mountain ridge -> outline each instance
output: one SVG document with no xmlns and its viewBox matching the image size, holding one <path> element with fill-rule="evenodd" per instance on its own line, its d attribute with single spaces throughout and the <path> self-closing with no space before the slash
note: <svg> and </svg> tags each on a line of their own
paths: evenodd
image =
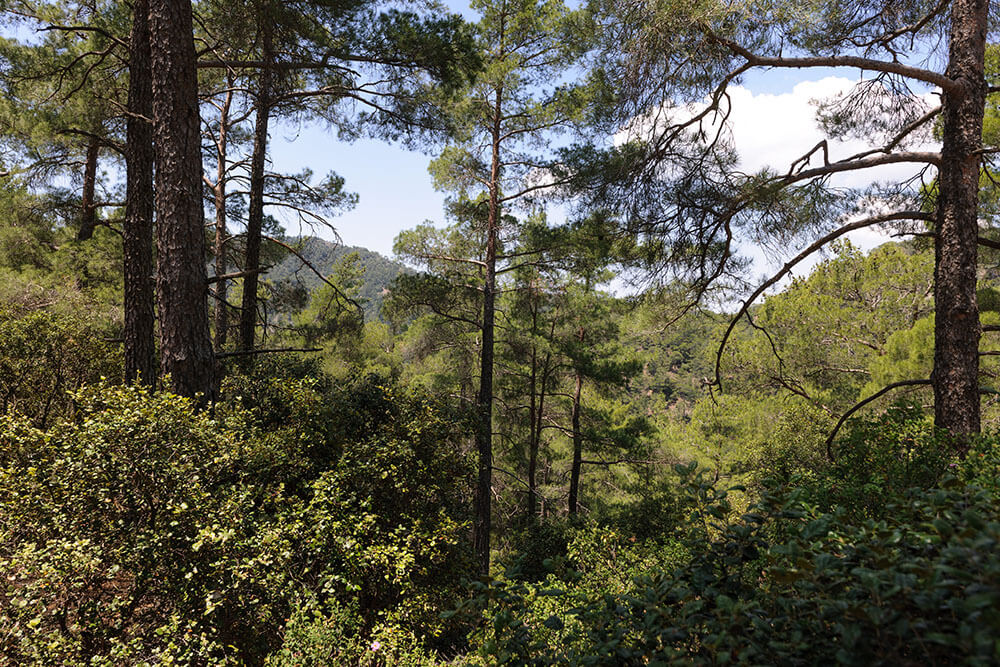
<svg viewBox="0 0 1000 667">
<path fill-rule="evenodd" d="M 322 284 L 322 280 L 302 259 L 325 276 L 329 275 L 338 261 L 352 253 L 358 253 L 364 272 L 358 297 L 362 302 L 366 320 L 378 320 L 382 304 L 390 286 L 399 274 L 413 271 L 403 264 L 370 249 L 359 246 L 346 246 L 313 236 L 290 237 L 286 240 L 301 256 L 291 253 L 264 274 L 265 279 L 277 284 L 284 283 L 301 286 L 311 293 Z"/>
</svg>

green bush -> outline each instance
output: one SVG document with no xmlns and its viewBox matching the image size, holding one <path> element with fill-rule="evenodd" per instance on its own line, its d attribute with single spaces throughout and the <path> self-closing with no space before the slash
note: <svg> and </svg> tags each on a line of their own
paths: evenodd
<svg viewBox="0 0 1000 667">
<path fill-rule="evenodd" d="M 99 382 L 103 377 L 118 378 L 121 373 L 119 357 L 102 339 L 103 333 L 96 327 L 80 319 L 51 313 L 43 310 L 30 311 L 18 308 L 0 306 L 0 413 L 19 413 L 37 427 L 44 428 L 59 418 L 73 415 L 75 406 L 70 394 L 84 385 Z"/>
<path fill-rule="evenodd" d="M 81 419 L 58 424 L 47 432 L 32 428 L 22 419 L 8 416 L 0 429 L 0 569 L 6 573 L 0 604 L 0 636 L 5 636 L 4 657 L 15 663 L 72 664 L 206 657 L 222 660 L 232 651 L 224 646 L 258 636 L 267 625 L 270 608 L 259 603 L 258 591 L 269 582 L 248 577 L 262 573 L 248 562 L 246 536 L 257 536 L 252 494 L 232 484 L 241 444 L 236 436 L 203 414 L 196 414 L 190 401 L 166 394 L 151 395 L 141 388 L 105 387 L 85 390 L 75 395 Z"/>
<path fill-rule="evenodd" d="M 988 432 L 974 440 L 964 460 L 959 463 L 953 465 L 958 468 L 963 479 L 969 482 L 982 487 L 990 492 L 996 502 L 1000 502 L 1000 433 L 994 432 Z"/>
<path fill-rule="evenodd" d="M 730 523 L 727 496 L 690 470 L 682 470 L 695 510 L 684 546 L 689 555 L 679 567 L 653 568 L 625 593 L 599 593 L 571 585 L 540 592 L 523 584 L 500 581 L 480 589 L 478 597 L 465 608 L 478 610 L 483 621 L 474 642 L 484 664 L 644 665 L 649 664 L 940 664 L 951 661 L 977 665 L 997 664 L 1000 651 L 1000 510 L 988 492 L 946 475 L 938 486 L 912 489 L 885 498 L 888 506 L 883 518 L 853 520 L 845 512 L 821 512 L 803 503 L 804 493 L 787 485 L 771 485 L 753 511 Z M 539 595 L 561 598 L 560 613 L 543 619 L 531 612 Z M 550 641 L 551 632 L 559 632 L 558 641 Z"/>
<path fill-rule="evenodd" d="M 377 654 L 424 659 L 459 642 L 465 630 L 441 619 L 438 610 L 454 606 L 461 592 L 460 579 L 472 570 L 467 521 L 471 468 L 458 452 L 456 423 L 449 414 L 414 396 L 366 382 L 330 394 L 320 393 L 318 383 L 290 383 L 283 406 L 295 421 L 280 424 L 233 404 L 216 406 L 215 417 L 197 411 L 189 400 L 136 387 L 97 387 L 77 392 L 78 418 L 42 431 L 18 416 L 5 416 L 0 427 L 0 570 L 6 574 L 0 590 L 0 659 L 14 664 L 260 663 L 271 653 L 276 661 L 296 654 L 324 665 L 321 637 L 330 635 L 330 622 L 357 658 L 376 641 L 386 649 Z M 308 464 L 276 468 L 265 453 Z M 317 445 L 321 424 L 335 426 Z M 339 622 L 349 609 L 350 624 Z"/>
<path fill-rule="evenodd" d="M 883 516 L 887 510 L 887 499 L 902 497 L 908 488 L 931 488 L 955 462 L 954 452 L 946 437 L 935 430 L 930 418 L 917 406 L 897 405 L 872 418 L 858 420 L 851 424 L 847 433 L 836 442 L 833 451 L 835 461 L 804 485 L 807 490 L 808 500 L 827 510 L 840 508 L 857 518 L 875 518 Z"/>
<path fill-rule="evenodd" d="M 552 571 L 552 559 L 565 559 L 567 552 L 567 546 L 575 531 L 571 521 L 559 519 L 536 519 L 512 531 L 506 553 L 499 560 L 500 566 L 516 571 L 522 580 L 536 582 L 544 580 Z"/>
</svg>

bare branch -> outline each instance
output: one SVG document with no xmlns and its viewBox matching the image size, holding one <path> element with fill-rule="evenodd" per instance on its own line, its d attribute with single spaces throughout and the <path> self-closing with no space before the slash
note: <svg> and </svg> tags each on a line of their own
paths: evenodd
<svg viewBox="0 0 1000 667">
<path fill-rule="evenodd" d="M 242 356 L 272 353 L 301 352 L 299 353 L 322 352 L 323 348 L 258 348 L 250 350 L 241 350 L 225 352 L 216 352 L 216 359 Z"/>
<path fill-rule="evenodd" d="M 296 249 L 288 244 L 284 242 L 269 236 L 264 236 L 263 238 L 284 248 L 296 256 L 301 262 L 334 291 L 337 296 L 352 305 L 357 311 L 360 316 L 364 312 L 359 303 L 342 292 L 340 288 L 332 282 Z"/>
<path fill-rule="evenodd" d="M 842 426 L 848 418 L 861 408 L 877 399 L 890 391 L 901 387 L 912 386 L 932 385 L 931 379 L 917 379 L 895 382 L 887 385 L 874 394 L 859 402 L 846 412 L 842 416 L 829 435 L 826 441 L 826 451 L 828 460 L 834 461 L 832 450 L 832 444 L 837 434 Z"/>
<path fill-rule="evenodd" d="M 827 234 L 810 245 L 789 261 L 775 274 L 760 286 L 746 299 L 737 313 L 732 319 L 721 341 L 716 354 L 715 385 L 722 391 L 721 372 L 722 355 L 727 342 L 740 318 L 748 313 L 749 308 L 762 293 L 785 277 L 796 265 L 830 242 L 850 232 L 877 224 L 898 220 L 917 220 L 934 221 L 933 215 L 920 211 L 903 211 L 864 219 L 843 226 Z"/>
<path fill-rule="evenodd" d="M 263 273 L 274 267 L 272 266 L 263 266 L 253 270 L 244 271 L 215 276 L 211 276 L 207 278 L 207 283 L 211 284 L 223 281 L 245 277 L 251 275 Z"/>
</svg>

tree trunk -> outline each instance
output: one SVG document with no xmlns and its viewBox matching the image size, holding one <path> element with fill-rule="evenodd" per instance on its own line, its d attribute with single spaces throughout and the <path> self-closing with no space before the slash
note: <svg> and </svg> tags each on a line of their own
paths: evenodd
<svg viewBox="0 0 1000 667">
<path fill-rule="evenodd" d="M 526 510 L 528 522 L 533 521 L 538 513 L 537 470 L 537 462 L 541 437 L 541 426 L 544 409 L 544 401 L 547 378 L 548 354 L 546 359 L 540 382 L 539 381 L 538 346 L 538 322 L 539 306 L 536 300 L 537 294 L 532 285 L 529 293 L 532 321 L 530 334 L 532 338 L 531 347 L 531 365 L 529 387 L 530 394 L 529 421 L 528 469 L 527 473 L 529 490 Z"/>
<path fill-rule="evenodd" d="M 91 137 L 87 146 L 81 202 L 81 220 L 77 235 L 77 240 L 84 241 L 92 237 L 96 224 L 96 207 L 95 202 L 96 180 L 100 143 L 98 137 Z"/>
<path fill-rule="evenodd" d="M 233 84 L 232 77 L 228 78 L 229 89 L 220 110 L 219 133 L 217 144 L 217 167 L 216 182 L 213 189 L 215 212 L 215 276 L 227 275 L 228 267 L 226 246 L 228 241 L 226 204 L 226 175 L 229 114 L 233 95 L 232 90 Z M 217 350 L 223 350 L 227 342 L 229 322 L 228 314 L 228 280 L 222 279 L 215 284 L 215 293 L 216 297 L 214 306 L 215 332 L 215 345 Z"/>
<path fill-rule="evenodd" d="M 260 72 L 255 123 L 255 133 L 251 165 L 244 270 L 250 273 L 244 278 L 239 330 L 241 350 L 248 351 L 254 348 L 258 306 L 257 293 L 259 280 L 260 252 L 262 238 L 265 170 L 270 110 L 271 76 L 270 64 L 272 57 L 271 31 L 265 14 L 262 18 L 262 56 L 263 66 Z"/>
<path fill-rule="evenodd" d="M 502 89 L 496 92 L 492 132 L 492 155 L 486 242 L 480 385 L 477 401 L 478 424 L 475 437 L 478 454 L 478 478 L 475 501 L 474 538 L 474 551 L 481 575 L 488 575 L 490 564 L 491 505 L 492 482 L 492 427 L 496 270 L 497 245 L 499 233 L 500 213 L 500 160 Z"/>
<path fill-rule="evenodd" d="M 980 154 L 986 87 L 984 72 L 985 38 L 988 0 L 956 0 L 953 4 L 948 77 L 961 83 L 961 91 L 944 93 L 942 133 L 943 139 L 939 187 L 935 273 L 935 349 L 933 379 L 935 399 L 935 424 L 956 437 L 959 450 L 965 449 L 969 435 L 980 432 L 980 408 L 978 378 L 978 343 L 981 334 L 976 296 L 976 283 Z"/>
<path fill-rule="evenodd" d="M 128 105 L 129 113 L 126 131 L 126 208 L 123 229 L 124 281 L 124 352 L 125 380 L 129 383 L 139 381 L 148 386 L 155 386 L 156 378 L 154 335 L 153 220 L 154 211 L 153 176 L 154 157 L 153 148 L 151 63 L 148 0 L 135 0 L 130 42 Z"/>
<path fill-rule="evenodd" d="M 529 401 L 529 432 L 527 477 L 528 487 L 528 493 L 526 511 L 526 518 L 527 522 L 533 521 L 537 513 L 537 491 L 536 487 L 537 459 L 539 444 L 535 437 L 535 427 L 536 419 L 540 417 L 540 410 L 538 405 L 537 376 L 537 346 L 533 340 L 531 349 L 529 389 L 530 394 Z M 534 324 L 537 319 L 537 313 L 532 312 L 533 319 L 532 334 L 535 335 L 535 328 Z"/>
<path fill-rule="evenodd" d="M 149 0 L 156 183 L 157 294 L 159 307 L 161 372 L 171 375 L 171 388 L 176 393 L 187 396 L 201 395 L 202 404 L 212 398 L 214 370 L 214 354 L 211 342 L 207 302 L 207 280 L 205 262 L 204 218 L 202 200 L 202 173 L 198 89 L 190 0 Z"/>
<path fill-rule="evenodd" d="M 575 371 L 575 389 L 573 398 L 571 419 L 572 425 L 573 451 L 568 506 L 568 512 L 571 517 L 578 512 L 579 485 L 582 463 L 582 456 L 583 440 L 581 428 L 581 399 L 583 375 L 578 367 Z M 581 326 L 577 335 L 582 346 L 584 338 L 584 330 Z"/>
</svg>

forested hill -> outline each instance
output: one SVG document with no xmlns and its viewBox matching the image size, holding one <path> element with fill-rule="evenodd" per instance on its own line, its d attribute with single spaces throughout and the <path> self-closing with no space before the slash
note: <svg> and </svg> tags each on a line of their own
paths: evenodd
<svg viewBox="0 0 1000 667">
<path fill-rule="evenodd" d="M 289 243 L 302 257 L 290 253 L 265 274 L 266 279 L 275 283 L 288 282 L 299 284 L 311 292 L 323 282 L 302 260 L 304 259 L 325 276 L 329 275 L 337 262 L 348 255 L 355 252 L 360 256 L 360 265 L 364 268 L 363 283 L 358 294 L 363 301 L 366 321 L 378 318 L 385 292 L 399 274 L 408 270 L 404 265 L 366 248 L 355 246 L 345 246 L 315 237 L 308 236 L 289 239 Z"/>
</svg>

